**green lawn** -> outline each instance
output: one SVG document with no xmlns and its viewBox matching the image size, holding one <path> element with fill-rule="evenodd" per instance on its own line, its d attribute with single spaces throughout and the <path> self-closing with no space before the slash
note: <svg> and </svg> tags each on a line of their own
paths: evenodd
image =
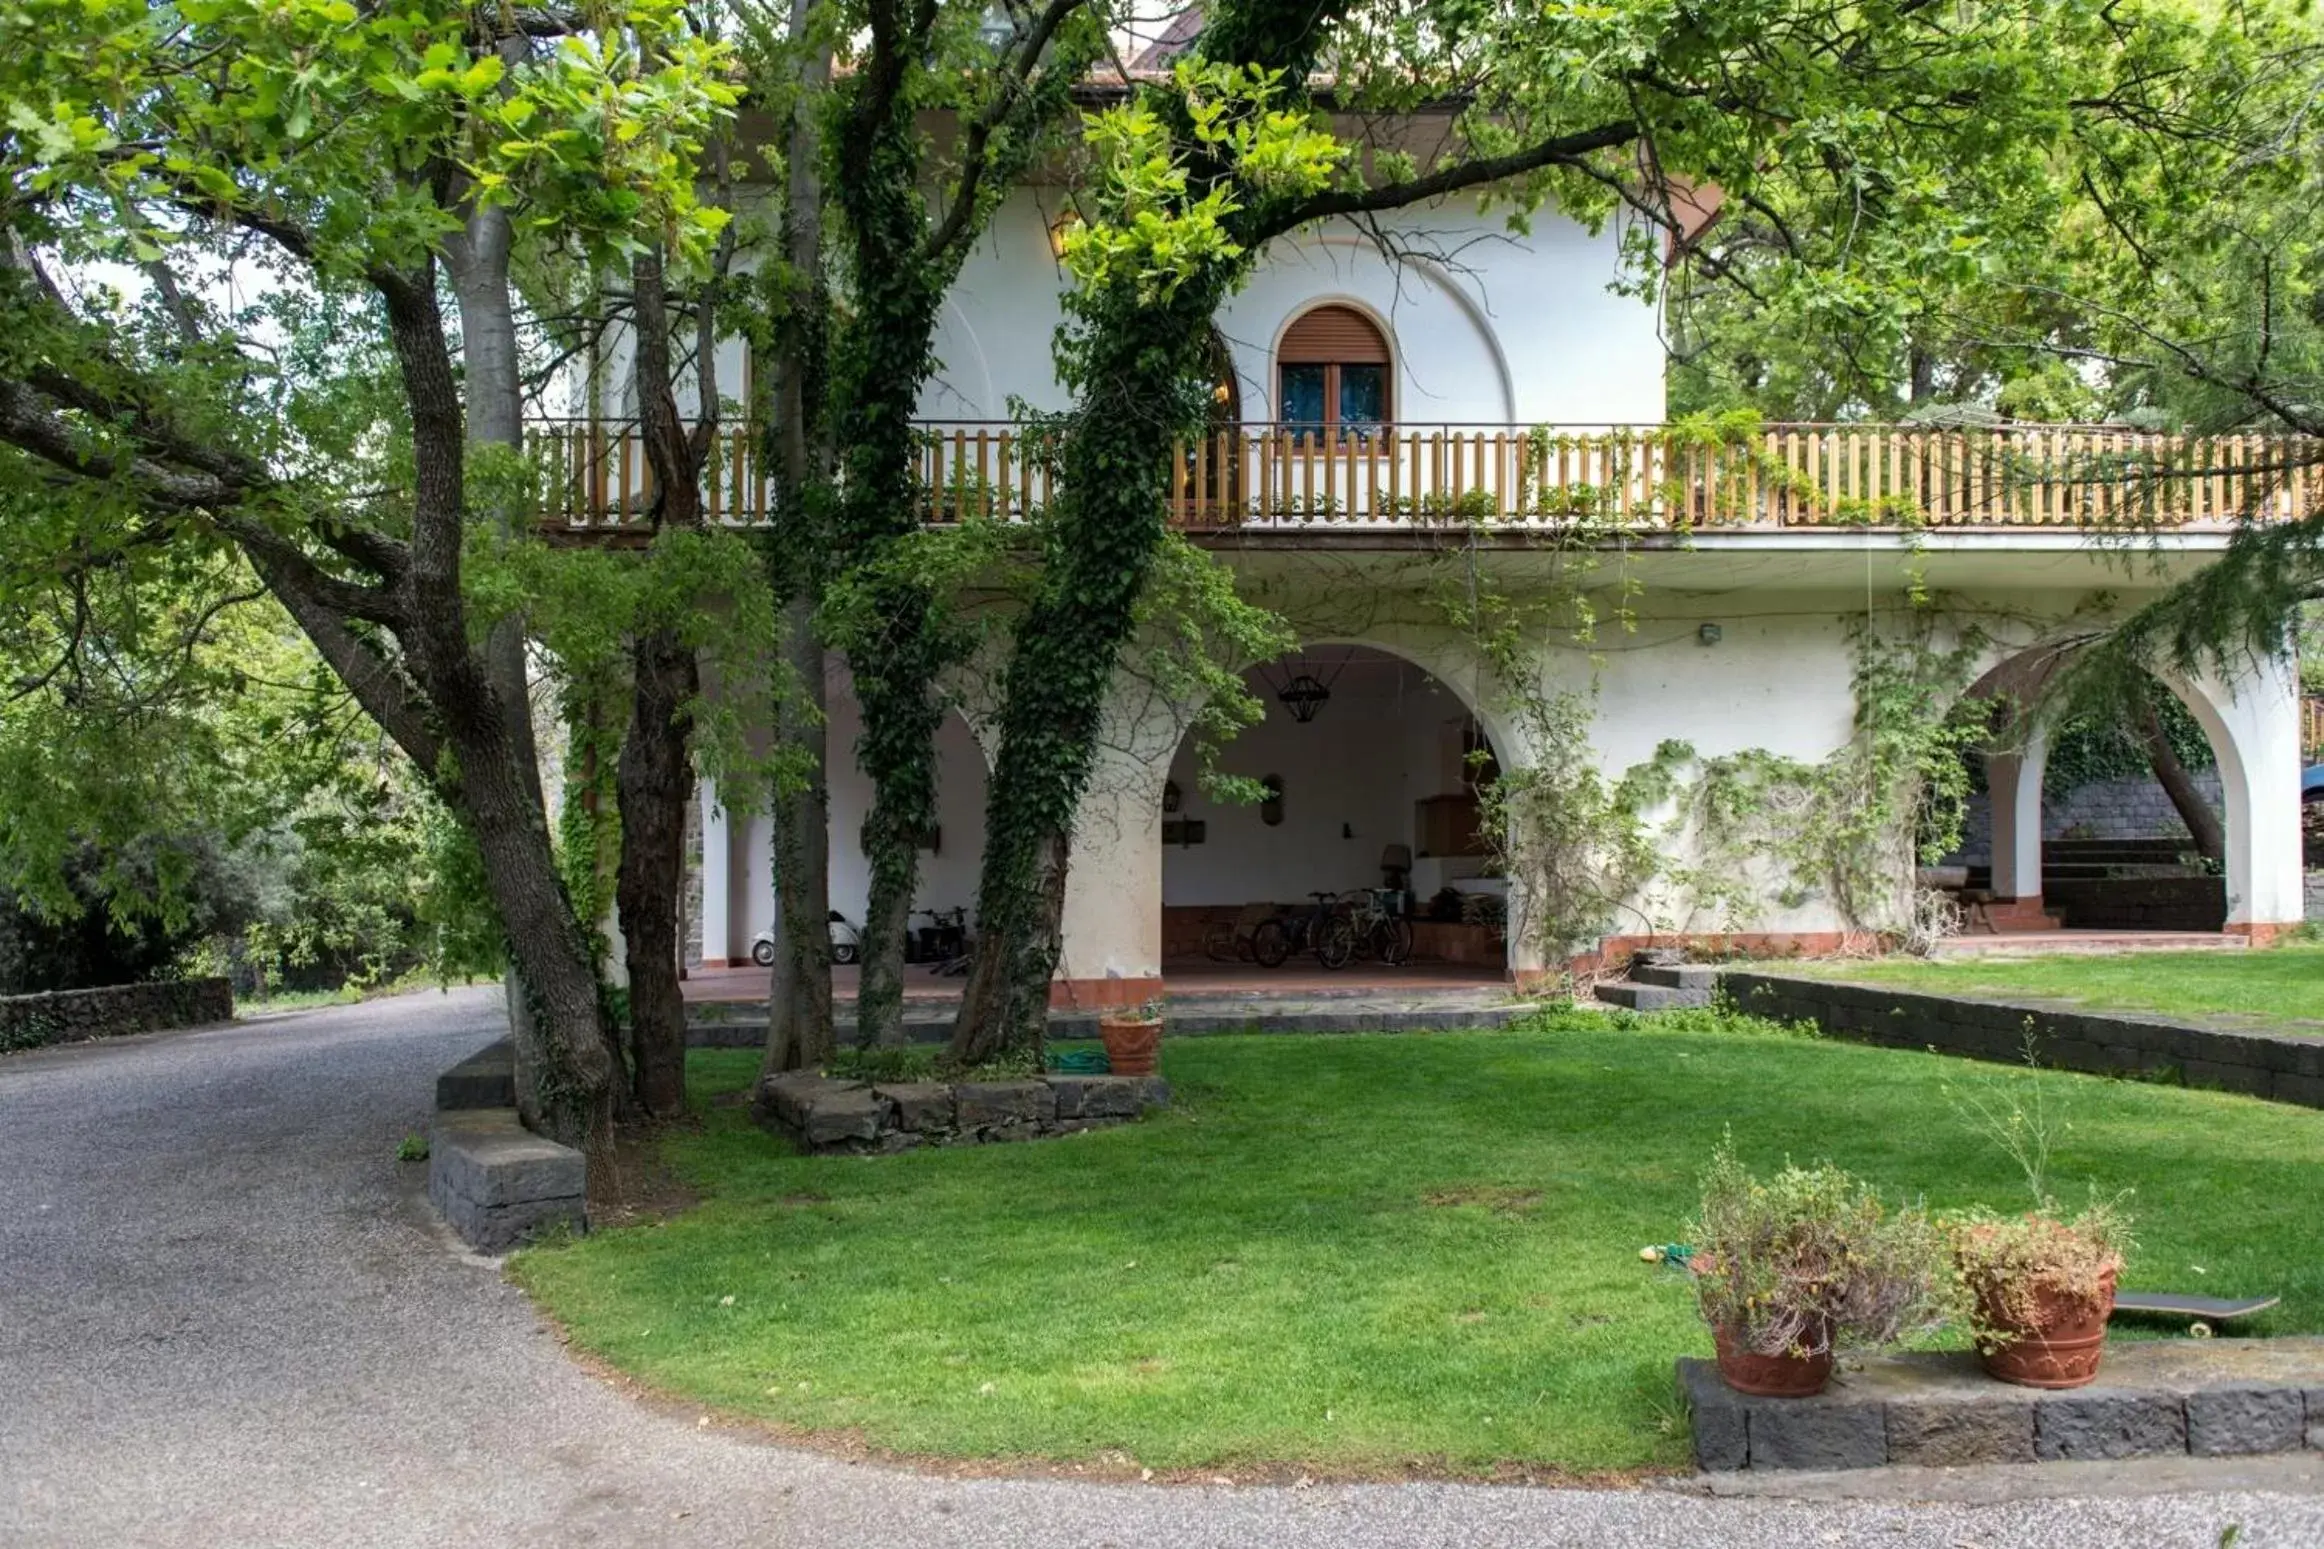
<svg viewBox="0 0 2324 1549">
<path fill-rule="evenodd" d="M 2072 1117 L 2055 1169 L 2068 1188 L 2134 1189 L 2141 1243 L 2130 1285 L 2283 1293 L 2258 1332 L 2324 1330 L 2324 1114 L 2198 1091 L 1975 1066 L 1929 1054 L 1837 1044 L 1693 1014 L 1641 1020 L 1568 1013 L 1528 1031 L 1451 1035 L 1189 1038 L 1164 1047 L 1182 1106 L 1144 1123 L 1036 1144 L 813 1160 L 786 1154 L 711 1096 L 748 1082 L 754 1053 L 698 1052 L 689 1069 L 705 1128 L 672 1142 L 672 1161 L 706 1198 L 684 1217 L 521 1254 L 511 1271 L 587 1350 L 666 1392 L 787 1426 L 845 1431 L 882 1450 L 981 1458 L 1130 1458 L 1157 1469 L 1276 1464 L 1341 1473 L 1421 1467 L 1463 1474 L 1507 1466 L 1577 1472 L 1682 1465 L 1688 1450 L 1669 1363 L 1710 1347 L 1682 1281 L 1637 1259 L 1638 1247 L 1680 1235 L 1699 1168 L 1726 1127 L 1754 1166 L 1826 1157 L 1939 1206 L 2017 1202 L 2016 1174 L 1947 1104 L 1944 1082 L 2041 1081 Z"/>
<path fill-rule="evenodd" d="M 2289 944 L 2261 950 L 2134 953 L 2099 956 L 2060 955 L 2014 959 L 1927 960 L 1903 958 L 1866 962 L 1830 962 L 1784 965 L 1782 971 L 1951 993 L 2071 999 L 2093 1008 L 2141 1009 L 2181 1015 L 2238 1015 L 2276 1022 L 2300 1019 L 2324 1020 L 2324 945 Z"/>
</svg>

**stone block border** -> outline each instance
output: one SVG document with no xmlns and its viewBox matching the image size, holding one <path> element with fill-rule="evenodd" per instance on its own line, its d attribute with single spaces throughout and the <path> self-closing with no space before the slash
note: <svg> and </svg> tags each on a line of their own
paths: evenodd
<svg viewBox="0 0 2324 1549">
<path fill-rule="evenodd" d="M 1429 992 L 1389 1005 L 1394 996 L 1295 994 L 1171 1001 L 1166 1015 L 1171 1038 L 1221 1035 L 1493 1030 L 1532 1016 L 1540 1007 L 1490 986 L 1471 999 Z M 689 1048 L 758 1048 L 766 1039 L 764 1003 L 697 1002 L 687 1006 Z M 955 1008 L 947 1003 L 906 1003 L 903 1033 L 913 1043 L 942 1043 L 951 1035 Z M 1099 1033 L 1095 1013 L 1058 1009 L 1049 1013 L 1048 1036 L 1054 1039 L 1095 1039 Z M 852 1041 L 853 1011 L 843 1004 L 834 1026 L 840 1043 Z"/>
<path fill-rule="evenodd" d="M 755 1092 L 752 1107 L 757 1123 L 809 1153 L 875 1154 L 902 1151 L 925 1145 L 959 1145 L 1039 1139 L 1125 1122 L 1169 1102 L 1169 1087 L 1160 1077 L 1049 1075 L 1027 1079 L 948 1084 L 932 1082 L 867 1083 L 804 1073 L 789 1073 L 766 1079 Z"/>
<path fill-rule="evenodd" d="M 1975 999 L 1754 971 L 1728 970 L 1720 974 L 1721 991 L 1739 1010 L 1779 1020 L 1813 1023 L 1834 1037 L 1898 1047 L 1925 1048 L 1994 1061 L 2017 1062 L 2024 1060 L 2030 1031 L 2037 1062 L 2053 1068 L 2169 1081 L 2324 1109 L 2324 1034 L 2228 1029 L 2152 1014 L 2086 1011 L 2052 1002 Z"/>
<path fill-rule="evenodd" d="M 525 1130 L 514 1107 L 513 1050 L 506 1038 L 485 1047 L 438 1076 L 436 1099 L 437 1113 L 429 1135 L 429 1199 L 464 1242 L 481 1253 L 504 1253 L 546 1230 L 558 1227 L 586 1231 L 586 1160 L 582 1153 Z"/>
<path fill-rule="evenodd" d="M 1837 1470 L 1896 1465 L 1935 1466 L 2180 1456 L 2222 1456 L 2324 1450 L 2324 1338 L 2141 1341 L 2110 1344 L 2097 1385 L 2049 1393 L 1988 1379 L 1968 1352 L 1873 1357 L 1840 1372 L 1823 1395 L 1806 1399 L 1756 1399 L 1727 1388 L 1711 1361 L 1689 1358 L 1677 1362 L 1679 1386 L 1692 1412 L 1697 1463 L 1703 1470 Z"/>
<path fill-rule="evenodd" d="M 231 984 L 224 977 L 203 977 L 0 998 L 0 1052 L 109 1037 L 228 1022 L 234 1018 Z"/>
</svg>

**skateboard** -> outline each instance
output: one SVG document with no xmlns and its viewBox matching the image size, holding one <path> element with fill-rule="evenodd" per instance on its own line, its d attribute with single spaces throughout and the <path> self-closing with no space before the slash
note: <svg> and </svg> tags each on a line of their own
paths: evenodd
<svg viewBox="0 0 2324 1549">
<path fill-rule="evenodd" d="M 2227 1298 L 2161 1293 L 2123 1292 L 2116 1295 L 2114 1312 L 2189 1319 L 2188 1332 L 2191 1337 L 2210 1337 L 2215 1331 L 2213 1325 L 2248 1316 L 2276 1306 L 2280 1300 L 2279 1296 Z"/>
</svg>

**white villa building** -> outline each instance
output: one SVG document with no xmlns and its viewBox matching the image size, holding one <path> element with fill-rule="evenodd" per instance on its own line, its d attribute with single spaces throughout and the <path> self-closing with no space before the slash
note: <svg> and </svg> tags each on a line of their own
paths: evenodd
<svg viewBox="0 0 2324 1549">
<path fill-rule="evenodd" d="M 1072 856 L 1058 999 L 1080 1005 L 1141 999 L 1200 958 L 1204 932 L 1249 905 L 1380 884 L 1384 864 L 1406 857 L 1422 913 L 1445 892 L 1494 894 L 1477 839 L 1472 752 L 1520 767 L 1535 753 L 1473 641 L 1450 621 L 1442 590 L 1468 577 L 1515 596 L 1573 565 L 1572 513 L 1588 507 L 1625 534 L 1598 562 L 1598 586 L 1635 585 L 1628 628 L 1607 619 L 1589 650 L 1549 630 L 1538 643 L 1543 684 L 1590 695 L 1593 755 L 1615 774 L 1680 738 L 1708 757 L 1757 749 L 1817 762 L 1853 736 L 1852 630 L 1896 627 L 1914 574 L 1948 618 L 1990 634 L 1988 690 L 2098 608 L 2125 609 L 2221 550 L 2245 491 L 2234 477 L 2195 481 L 2164 528 L 2132 547 L 2089 530 L 2123 498 L 2119 487 L 2059 473 L 2153 440 L 2098 427 L 1769 426 L 1746 447 L 1690 448 L 1665 441 L 1664 347 L 1653 306 L 1616 291 L 1618 237 L 1543 211 L 1521 237 L 1470 205 L 1451 202 L 1390 218 L 1407 251 L 1393 262 L 1351 228 L 1278 241 L 1217 320 L 1225 388 L 1212 437 L 1189 451 L 1173 517 L 1303 634 L 1299 652 L 1251 670 L 1267 719 L 1224 750 L 1220 764 L 1280 793 L 1264 807 L 1210 801 L 1184 734 L 1190 713 L 1127 670 Z M 1009 404 L 1068 408 L 1050 357 L 1065 280 L 1051 250 L 1056 191 L 1032 188 L 1000 210 L 948 300 L 926 397 L 932 515 L 1008 515 L 1041 498 L 1041 472 L 1017 455 Z M 2170 683 L 2210 736 L 2223 784 L 2227 932 L 2262 938 L 2302 917 L 2298 702 L 2292 663 L 2266 660 L 2229 675 Z M 1704 934 L 1772 950 L 1830 950 L 1849 926 L 1831 898 L 1769 879 L 1715 911 L 1654 888 L 1617 929 L 1622 938 Z M 767 816 L 725 806 L 702 791 L 702 963 L 740 966 L 774 910 Z M 941 735 L 941 822 L 922 861 L 921 907 L 973 906 L 989 750 L 971 682 Z M 2041 748 L 1992 762 L 1994 927 L 2041 925 Z M 858 717 L 841 670 L 831 684 L 833 906 L 860 922 L 868 883 L 855 837 L 870 794 L 851 757 Z M 1496 977 L 1534 970 L 1520 932 L 1494 935 L 1489 907 L 1419 929 L 1417 956 Z M 605 468 L 630 454 L 601 443 L 589 474 L 576 454 L 567 520 L 603 523 Z M 718 511 L 747 522 L 758 498 L 749 469 L 726 471 Z"/>
</svg>

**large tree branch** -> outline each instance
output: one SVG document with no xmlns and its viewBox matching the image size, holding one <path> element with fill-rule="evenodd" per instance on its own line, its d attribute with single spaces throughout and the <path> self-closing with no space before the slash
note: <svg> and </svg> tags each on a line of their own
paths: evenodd
<svg viewBox="0 0 2324 1549">
<path fill-rule="evenodd" d="M 1641 133 L 1635 120 L 1625 119 L 1543 141 L 1511 154 L 1454 162 L 1422 177 L 1355 190 L 1333 190 L 1264 211 L 1252 224 L 1253 241 L 1264 241 L 1315 222 L 1334 217 L 1401 209 L 1450 194 L 1500 182 L 1555 165 L 1579 165 L 1589 155 L 1630 143 Z"/>
<path fill-rule="evenodd" d="M 441 777 L 443 745 L 420 693 L 403 671 L 374 644 L 354 633 L 338 610 L 309 590 L 297 568 L 283 566 L 281 551 L 246 547 L 254 567 L 365 711 L 390 735 L 432 784 Z"/>
<path fill-rule="evenodd" d="M 983 109 L 972 122 L 964 138 L 959 181 L 948 210 L 923 247 L 924 258 L 941 262 L 955 246 L 970 237 L 988 161 L 991 137 L 1025 98 L 1026 87 L 1056 31 L 1087 0 L 1051 0 L 1022 37 L 1004 65 L 1001 80 Z"/>
<path fill-rule="evenodd" d="M 155 458 L 134 453 L 119 455 L 90 445 L 86 437 L 59 413 L 53 400 L 24 382 L 0 378 L 0 439 L 81 479 L 124 484 L 143 505 L 166 512 L 183 513 L 235 505 L 253 493 L 249 487 L 202 469 L 177 468 Z"/>
<path fill-rule="evenodd" d="M 336 614 L 393 627 L 406 623 L 407 615 L 395 592 L 383 587 L 366 586 L 335 576 L 322 568 L 294 542 L 255 517 L 240 511 L 210 512 L 210 523 L 237 543 L 270 580 L 278 576 Z"/>
</svg>

